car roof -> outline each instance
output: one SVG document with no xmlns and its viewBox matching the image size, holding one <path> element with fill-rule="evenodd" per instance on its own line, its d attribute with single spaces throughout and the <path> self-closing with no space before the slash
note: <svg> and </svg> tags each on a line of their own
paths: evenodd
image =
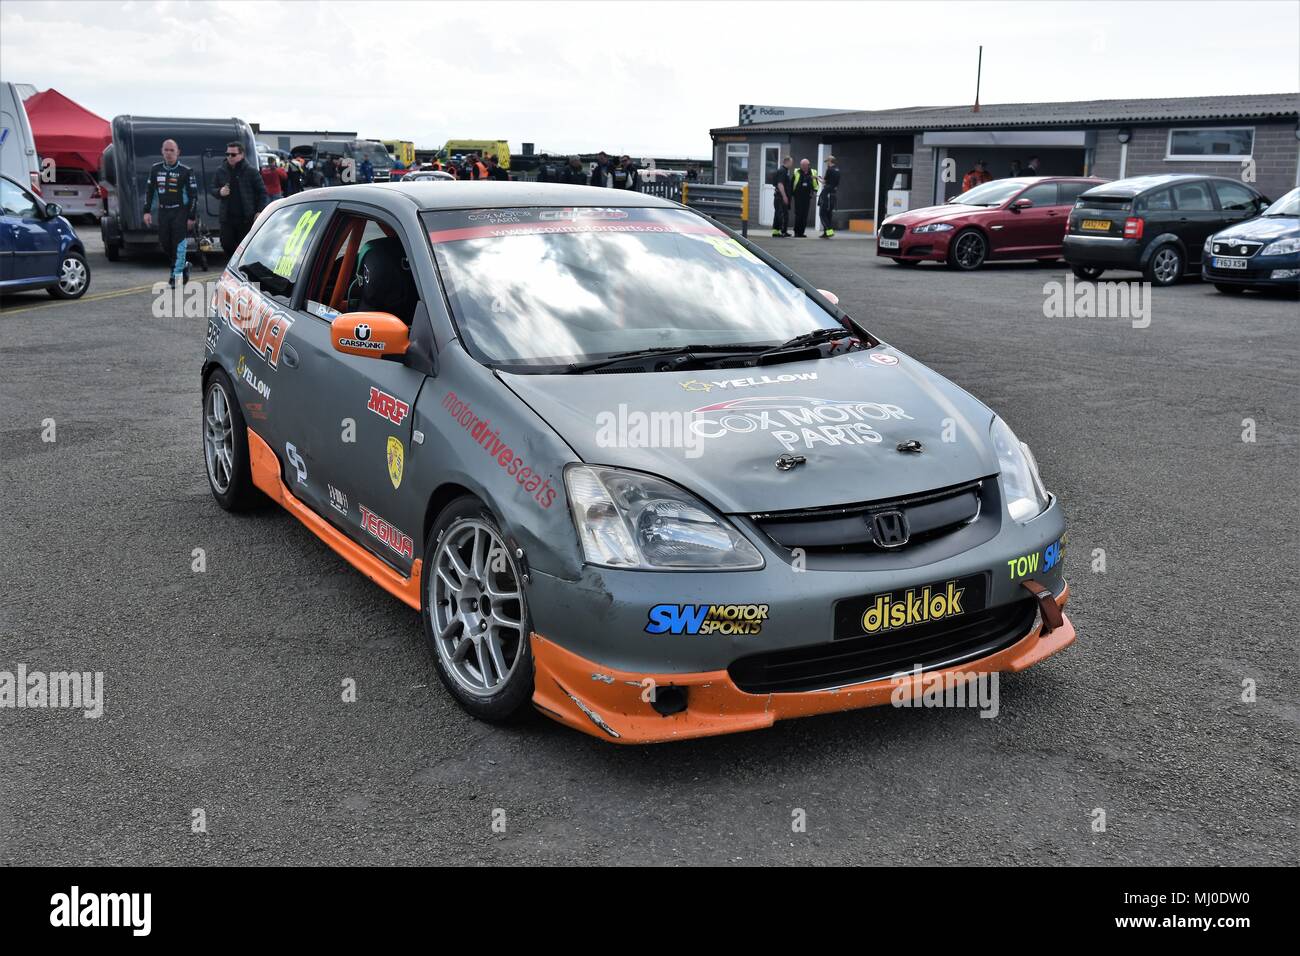
<svg viewBox="0 0 1300 956">
<path fill-rule="evenodd" d="M 1235 181 L 1226 178 L 1203 174 L 1155 174 L 1127 178 L 1107 183 L 1101 187 L 1095 187 L 1083 195 L 1100 195 L 1135 196 L 1143 192 L 1181 182 L 1208 180 L 1218 180 Z"/>
<path fill-rule="evenodd" d="M 646 193 L 604 187 L 501 181 L 415 181 L 406 184 L 396 183 L 356 184 L 331 187 L 318 196 L 315 189 L 294 196 L 308 201 L 335 200 L 381 201 L 395 197 L 414 204 L 422 210 L 477 208 L 500 208 L 522 206 L 598 206 L 679 208 L 678 204 Z"/>
</svg>

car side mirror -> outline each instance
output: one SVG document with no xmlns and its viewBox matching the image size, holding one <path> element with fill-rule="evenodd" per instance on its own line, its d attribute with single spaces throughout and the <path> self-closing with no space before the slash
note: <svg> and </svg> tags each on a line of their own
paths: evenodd
<svg viewBox="0 0 1300 956">
<path fill-rule="evenodd" d="M 1018 212 L 1024 209 L 1033 207 L 1033 201 L 1027 198 L 1021 198 L 1014 201 L 1009 208 L 1010 208 L 1012 212 Z"/>
<path fill-rule="evenodd" d="M 352 312 L 340 315 L 331 322 L 331 340 L 334 349 L 342 353 L 374 358 L 405 355 L 409 345 L 409 327 L 394 315 L 384 312 Z"/>
<path fill-rule="evenodd" d="M 62 208 L 58 203 L 50 202 L 45 204 L 44 210 L 46 218 L 52 219 L 62 215 Z"/>
<path fill-rule="evenodd" d="M 833 305 L 838 306 L 839 302 L 838 296 L 834 293 L 830 291 L 822 289 L 817 289 L 818 292 Z"/>
</svg>

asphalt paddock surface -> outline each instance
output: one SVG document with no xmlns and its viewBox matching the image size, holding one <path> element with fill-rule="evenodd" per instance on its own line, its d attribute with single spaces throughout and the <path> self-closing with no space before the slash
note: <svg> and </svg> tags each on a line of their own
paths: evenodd
<svg viewBox="0 0 1300 956">
<path fill-rule="evenodd" d="M 1149 328 L 1118 318 L 1045 319 L 1044 284 L 1064 277 L 1062 265 L 999 265 L 969 276 L 928 265 L 909 270 L 873 259 L 871 243 L 843 235 L 835 240 L 759 240 L 825 288 L 880 336 L 929 364 L 998 409 L 1034 451 L 1071 524 L 1066 560 L 1078 643 L 1028 672 L 1003 678 L 997 719 L 966 710 L 882 708 L 779 723 L 768 731 L 646 748 L 614 747 L 535 716 L 504 730 L 475 722 L 458 709 L 438 683 L 415 614 L 365 580 L 287 514 L 272 508 L 240 518 L 219 510 L 207 490 L 198 428 L 204 319 L 155 319 L 148 293 L 126 291 L 165 275 L 162 259 L 110 264 L 92 250 L 92 300 L 61 305 L 38 293 L 7 298 L 0 313 L 0 498 L 4 511 L 0 669 L 104 671 L 105 711 L 97 720 L 75 711 L 0 709 L 0 863 L 907 863 L 1294 864 L 1297 857 L 1297 416 L 1297 302 L 1251 294 L 1231 300 L 1197 281 L 1154 293 Z M 341 701 L 343 679 L 356 680 L 357 702 Z M 194 810 L 204 810 L 207 833 L 192 833 Z M 1243 419 L 1255 420 L 1256 441 L 1243 442 Z M 203 548 L 207 571 L 193 572 L 194 549 Z M 55 442 L 42 441 L 44 420 L 55 420 Z M 791 829 L 797 809 L 806 812 L 806 833 Z M 492 829 L 495 809 L 504 810 L 505 833 Z"/>
</svg>

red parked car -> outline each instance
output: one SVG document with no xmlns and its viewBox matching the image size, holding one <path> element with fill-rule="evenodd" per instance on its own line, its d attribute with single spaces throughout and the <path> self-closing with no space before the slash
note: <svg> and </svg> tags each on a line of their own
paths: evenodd
<svg viewBox="0 0 1300 956">
<path fill-rule="evenodd" d="M 986 260 L 1061 259 L 1062 244 L 1070 211 L 1080 193 L 1107 181 L 1099 178 L 1067 177 L 1022 177 L 985 182 L 941 205 L 912 210 L 884 219 L 877 236 L 877 254 L 908 266 L 927 260 L 946 262 L 951 267 L 963 270 L 977 270 Z"/>
</svg>

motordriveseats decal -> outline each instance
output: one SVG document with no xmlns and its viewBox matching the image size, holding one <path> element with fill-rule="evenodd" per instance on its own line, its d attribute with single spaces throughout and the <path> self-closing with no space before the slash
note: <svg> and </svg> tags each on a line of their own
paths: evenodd
<svg viewBox="0 0 1300 956">
<path fill-rule="evenodd" d="M 523 459 L 501 438 L 499 430 L 493 430 L 489 420 L 478 418 L 469 405 L 452 392 L 448 392 L 441 405 L 474 439 L 476 443 L 504 469 L 527 491 L 542 508 L 549 509 L 556 499 L 556 489 L 551 486 L 548 477 L 530 467 L 524 465 Z"/>
<path fill-rule="evenodd" d="M 280 352 L 294 319 L 272 299 L 262 294 L 255 284 L 241 280 L 229 273 L 224 273 L 218 283 L 214 303 L 215 312 L 230 328 L 247 341 L 255 353 L 273 368 L 277 368 Z"/>
</svg>

